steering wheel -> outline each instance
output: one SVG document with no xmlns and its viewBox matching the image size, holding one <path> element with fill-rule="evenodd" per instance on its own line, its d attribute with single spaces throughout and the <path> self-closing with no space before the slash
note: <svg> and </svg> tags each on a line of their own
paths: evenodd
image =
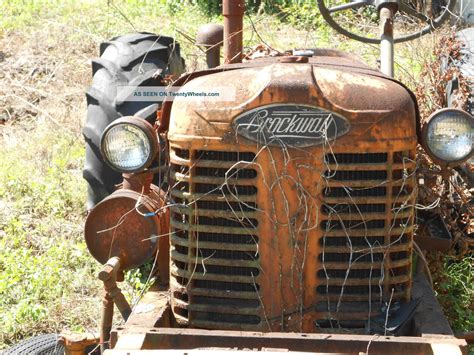
<svg viewBox="0 0 474 355">
<path fill-rule="evenodd" d="M 366 43 L 371 43 L 376 44 L 380 43 L 379 33 L 374 30 L 379 27 L 372 22 L 374 37 L 367 37 L 367 28 L 370 27 L 370 21 L 367 17 L 376 13 L 376 0 L 353 0 L 349 2 L 345 0 L 316 0 L 322 16 L 330 26 L 340 33 L 352 39 Z M 418 0 L 399 0 L 397 1 L 389 0 L 389 3 L 398 3 L 398 12 L 395 14 L 394 21 L 404 22 L 404 33 L 395 35 L 394 42 L 397 43 L 408 41 L 420 37 L 441 26 L 451 15 L 457 0 L 430 0 L 426 1 Z M 348 20 L 348 24 L 343 26 L 338 23 L 343 19 Z M 347 10 L 352 10 L 343 17 L 338 15 Z M 359 33 L 353 32 L 359 28 Z M 420 3 L 425 3 L 420 6 Z"/>
</svg>

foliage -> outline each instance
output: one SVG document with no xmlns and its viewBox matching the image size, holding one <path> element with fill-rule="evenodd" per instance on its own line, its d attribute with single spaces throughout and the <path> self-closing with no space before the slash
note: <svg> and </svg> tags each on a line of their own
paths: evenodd
<svg viewBox="0 0 474 355">
<path fill-rule="evenodd" d="M 453 65 L 446 65 L 450 61 L 457 60 L 460 54 L 461 44 L 455 37 L 455 32 L 452 31 L 441 38 L 435 47 L 431 56 L 425 61 L 421 75 L 421 82 L 416 89 L 416 93 L 423 117 L 426 118 L 433 112 L 439 109 L 447 106 L 446 84 L 454 77 L 458 77 L 460 85 L 457 95 L 454 105 L 462 108 L 467 100 L 468 94 L 470 90 L 467 82 L 457 67 Z M 445 66 L 445 70 L 440 69 Z"/>
<path fill-rule="evenodd" d="M 474 327 L 474 256 L 470 255 L 460 259 L 456 257 L 437 254 L 433 254 L 430 259 L 430 265 L 435 281 L 434 288 L 437 293 L 438 299 L 445 312 L 452 327 L 458 332 L 465 332 L 472 331 Z"/>
<path fill-rule="evenodd" d="M 325 27 L 324 22 L 314 1 L 301 1 L 299 2 L 293 2 L 285 6 L 281 6 L 280 9 L 281 11 L 280 16 L 283 21 L 286 21 L 292 25 L 302 29 L 309 30 L 313 30 L 320 29 Z"/>
<path fill-rule="evenodd" d="M 84 217 L 82 203 L 84 192 L 78 171 L 82 164 L 83 148 L 76 138 L 70 135 L 50 136 L 49 132 L 38 131 L 27 135 L 35 140 L 37 146 L 33 148 L 33 143 L 24 142 L 20 145 L 13 144 L 5 146 L 0 157 L 0 182 L 0 200 L 3 205 L 0 217 L 0 311 L 2 318 L 0 325 L 0 344 L 36 333 L 60 331 L 66 321 L 71 329 L 84 330 L 81 320 L 82 307 L 89 303 L 98 290 L 94 280 L 95 264 L 88 255 L 85 245 L 81 241 L 81 221 Z M 37 148 L 42 148 L 48 155 L 39 159 Z M 25 159 L 31 159 L 28 165 L 24 165 Z"/>
</svg>

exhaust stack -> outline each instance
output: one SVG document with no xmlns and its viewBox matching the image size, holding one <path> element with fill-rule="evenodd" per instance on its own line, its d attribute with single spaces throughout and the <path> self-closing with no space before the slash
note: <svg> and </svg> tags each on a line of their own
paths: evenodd
<svg viewBox="0 0 474 355">
<path fill-rule="evenodd" d="M 206 62 L 209 69 L 216 67 L 220 65 L 220 48 L 223 44 L 223 26 L 215 24 L 208 24 L 200 27 L 196 39 L 196 45 L 204 47 L 206 52 Z"/>
<path fill-rule="evenodd" d="M 224 64 L 236 63 L 240 63 L 242 60 L 243 36 L 243 19 L 245 8 L 245 4 L 244 0 L 223 0 L 224 31 Z"/>
</svg>

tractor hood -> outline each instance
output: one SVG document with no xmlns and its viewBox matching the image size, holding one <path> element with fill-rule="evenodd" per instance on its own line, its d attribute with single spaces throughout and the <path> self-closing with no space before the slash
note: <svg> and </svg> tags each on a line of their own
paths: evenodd
<svg viewBox="0 0 474 355">
<path fill-rule="evenodd" d="M 191 136 L 230 140 L 236 139 L 236 119 L 242 120 L 243 116 L 265 109 L 267 115 L 287 113 L 320 113 L 332 114 L 338 121 L 334 128 L 337 132 L 331 138 L 342 140 L 360 139 L 367 142 L 385 140 L 403 139 L 417 135 L 417 107 L 412 95 L 404 86 L 359 62 L 347 58 L 317 57 L 306 62 L 284 63 L 275 58 L 255 61 L 232 68 L 227 67 L 196 78 L 182 86 L 180 92 L 195 92 L 206 91 L 211 92 L 217 88 L 235 93 L 235 99 L 231 101 L 188 100 L 181 98 L 175 98 L 171 111 L 169 131 L 170 139 L 179 140 L 180 136 Z M 276 130 L 285 131 L 284 126 L 274 126 Z M 284 124 L 290 124 L 291 119 L 287 119 Z M 298 117 L 293 116 L 293 124 Z"/>
</svg>

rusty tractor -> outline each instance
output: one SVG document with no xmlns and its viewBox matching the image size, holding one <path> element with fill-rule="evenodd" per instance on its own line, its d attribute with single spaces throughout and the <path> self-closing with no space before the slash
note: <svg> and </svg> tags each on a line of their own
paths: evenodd
<svg viewBox="0 0 474 355">
<path fill-rule="evenodd" d="M 66 354 L 83 354 L 86 346 L 98 343 L 102 354 L 150 354 L 173 349 L 179 353 L 225 351 L 285 351 L 297 353 L 458 354 L 467 352 L 466 340 L 455 337 L 437 302 L 419 259 L 416 264 L 414 254 L 421 248 L 436 248 L 443 241 L 422 232 L 416 241 L 417 191 L 421 172 L 417 170 L 416 153 L 418 143 L 442 169 L 451 169 L 472 157 L 473 117 L 465 111 L 450 108 L 435 112 L 422 128 L 414 93 L 393 77 L 393 43 L 414 39 L 442 25 L 455 5 L 452 0 L 425 14 L 401 0 L 364 0 L 332 5 L 326 0 L 317 0 L 324 19 L 339 32 L 353 39 L 381 45 L 380 70 L 371 68 L 353 56 L 336 50 L 303 48 L 244 61 L 242 40 L 244 0 L 223 0 L 224 25 L 205 25 L 195 41 L 206 50 L 208 69 L 183 74 L 184 63 L 179 54 L 179 45 L 171 38 L 145 33 L 117 37 L 101 46 L 101 58 L 93 62 L 94 80 L 88 95 L 88 120 L 84 132 L 88 146 L 85 176 L 89 183 L 89 212 L 85 226 L 85 240 L 92 256 L 105 266 L 98 276 L 104 283 L 103 309 L 99 336 L 63 335 Z M 132 308 L 118 286 L 126 270 L 151 262 L 155 283 Z M 370 37 L 339 25 L 337 13 L 368 8 L 378 11 L 381 37 Z M 400 12 L 421 25 L 420 29 L 396 37 L 393 30 Z M 183 93 L 212 92 L 221 87 L 233 95 L 230 100 L 188 99 Z M 151 87 L 167 97 L 160 103 L 142 100 Z M 115 306 L 125 321 L 122 326 L 112 327 Z M 220 64 L 220 45 L 224 45 L 224 64 Z M 139 91 L 142 98 L 133 100 Z"/>
</svg>

